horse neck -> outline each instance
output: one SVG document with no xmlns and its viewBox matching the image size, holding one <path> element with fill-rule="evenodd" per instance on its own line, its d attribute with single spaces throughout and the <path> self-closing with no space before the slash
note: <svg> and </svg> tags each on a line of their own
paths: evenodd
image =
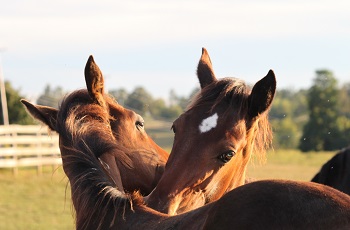
<svg viewBox="0 0 350 230">
<path fill-rule="evenodd" d="M 130 208 L 130 203 L 128 197 L 116 189 L 114 187 L 110 180 L 103 172 L 103 170 L 98 160 L 93 153 L 88 150 L 76 149 L 65 146 L 61 138 L 61 145 L 60 145 L 64 170 L 70 182 L 71 188 L 71 195 L 76 215 L 76 225 L 77 229 L 103 229 L 105 223 L 111 224 L 114 218 L 115 212 L 108 212 L 111 210 L 124 210 Z"/>
</svg>

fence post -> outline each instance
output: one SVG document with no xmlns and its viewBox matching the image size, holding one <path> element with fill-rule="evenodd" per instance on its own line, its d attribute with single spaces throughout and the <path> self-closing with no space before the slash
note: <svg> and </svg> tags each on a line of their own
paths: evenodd
<svg viewBox="0 0 350 230">
<path fill-rule="evenodd" d="M 18 147 L 17 142 L 16 142 L 12 144 L 12 146 L 15 150 L 16 148 L 16 154 L 13 155 L 13 157 L 15 161 L 15 165 L 13 169 L 13 173 L 16 177 L 18 174 L 18 150 L 17 152 Z M 17 136 L 17 129 L 15 128 L 11 130 L 13 131 L 11 133 L 10 131 L 10 136 L 12 136 L 14 140 Z"/>
<path fill-rule="evenodd" d="M 36 147 L 39 151 L 38 158 L 40 160 L 39 162 L 42 160 L 42 155 L 40 149 L 42 145 L 41 141 L 40 143 L 39 141 L 36 145 Z M 42 175 L 43 168 L 41 163 L 39 163 L 38 162 L 37 169 L 37 173 L 38 175 Z M 38 131 L 36 134 L 37 137 L 40 138 L 41 138 L 41 132 Z"/>
</svg>

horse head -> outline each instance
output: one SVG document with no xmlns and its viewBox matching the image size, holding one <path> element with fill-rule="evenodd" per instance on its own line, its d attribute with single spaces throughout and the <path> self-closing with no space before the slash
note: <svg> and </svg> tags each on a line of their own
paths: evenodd
<svg viewBox="0 0 350 230">
<path fill-rule="evenodd" d="M 211 61 L 207 52 L 203 47 L 202 54 L 197 69 L 197 75 L 200 83 L 201 89 L 187 109 L 180 117 L 173 122 L 172 128 L 175 134 L 173 147 L 163 175 L 155 189 L 145 200 L 149 206 L 165 213 L 174 214 L 182 213 L 218 199 L 224 194 L 234 188 L 244 184 L 246 167 L 253 153 L 264 157 L 265 150 L 271 142 L 272 135 L 267 118 L 267 113 L 273 99 L 276 88 L 276 81 L 274 73 L 271 69 L 266 76 L 258 81 L 251 90 L 242 80 L 231 78 L 217 79 L 214 73 Z"/>
<path fill-rule="evenodd" d="M 349 184 L 350 178 L 350 145 L 340 151 L 336 154 L 327 162 L 322 166 L 319 172 L 315 175 L 311 181 L 329 186 L 339 190 L 349 195 L 350 195 L 350 182 Z"/>
<path fill-rule="evenodd" d="M 38 105 L 34 105 L 25 100 L 21 100 L 29 112 L 33 117 L 47 125 L 50 129 L 59 133 L 61 152 L 67 151 L 67 146 L 72 146 L 76 141 L 80 141 L 76 138 L 84 133 L 86 141 L 93 147 L 96 138 L 101 138 L 107 146 L 112 146 L 113 151 L 103 151 L 98 148 L 102 146 L 95 146 L 93 153 L 99 159 L 105 170 L 117 187 L 121 190 L 132 191 L 139 190 L 143 194 L 148 194 L 155 186 L 163 173 L 168 154 L 156 144 L 147 134 L 144 128 L 144 121 L 142 117 L 133 111 L 125 108 L 118 104 L 115 100 L 105 93 L 104 79 L 102 73 L 91 55 L 85 67 L 85 78 L 87 89 L 77 90 L 65 97 L 61 104 L 59 109 Z M 99 120 L 101 125 L 100 130 L 97 134 L 92 130 L 84 128 L 84 123 L 92 119 Z"/>
</svg>

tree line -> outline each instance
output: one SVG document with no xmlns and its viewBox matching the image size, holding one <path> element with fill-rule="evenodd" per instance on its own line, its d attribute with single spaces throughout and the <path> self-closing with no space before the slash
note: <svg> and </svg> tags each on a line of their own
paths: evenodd
<svg viewBox="0 0 350 230">
<path fill-rule="evenodd" d="M 274 146 L 277 148 L 288 148 L 293 149 L 297 148 L 305 152 L 310 151 L 330 151 L 340 149 L 350 145 L 350 83 L 345 83 L 339 87 L 337 80 L 331 71 L 325 69 L 321 70 L 317 70 L 312 86 L 307 90 L 302 89 L 297 91 L 286 89 L 277 91 L 270 113 L 270 119 L 274 133 Z"/>
<path fill-rule="evenodd" d="M 305 152 L 312 151 L 337 150 L 350 145 L 350 83 L 346 83 L 338 87 L 338 81 L 331 71 L 325 69 L 316 71 L 312 86 L 308 89 L 293 90 L 291 89 L 283 89 L 277 90 L 276 95 L 269 114 L 269 118 L 274 132 L 274 148 L 299 149 Z M 118 103 L 125 107 L 136 111 L 141 115 L 147 118 L 158 119 L 172 121 L 178 117 L 185 109 L 190 99 L 199 89 L 194 89 L 189 96 L 178 96 L 174 90 L 169 91 L 169 97 L 168 102 L 161 98 L 154 98 L 151 93 L 142 87 L 136 87 L 132 92 L 128 92 L 123 88 L 110 90 L 108 93 L 116 99 Z M 22 97 L 19 91 L 12 88 L 10 82 L 5 82 L 10 124 L 33 124 L 34 121 L 28 115 L 19 101 Z M 66 93 L 61 87 L 51 88 L 48 84 L 35 103 L 57 108 L 61 100 Z M 3 125 L 2 111 L 0 117 L 0 121 Z"/>
</svg>

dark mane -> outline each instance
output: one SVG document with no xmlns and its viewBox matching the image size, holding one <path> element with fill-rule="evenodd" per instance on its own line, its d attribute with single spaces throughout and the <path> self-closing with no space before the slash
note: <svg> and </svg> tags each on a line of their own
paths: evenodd
<svg viewBox="0 0 350 230">
<path fill-rule="evenodd" d="M 79 90 L 65 97 L 62 102 L 58 116 L 57 129 L 63 134 L 60 138 L 69 137 L 71 138 L 60 140 L 60 145 L 65 172 L 70 180 L 72 192 L 72 199 L 76 213 L 77 226 L 82 229 L 89 228 L 93 225 L 97 229 L 103 229 L 108 228 L 115 223 L 115 216 L 120 215 L 126 210 L 130 210 L 135 202 L 140 206 L 142 201 L 139 195 L 127 194 L 116 189 L 114 185 L 103 171 L 102 166 L 97 158 L 104 153 L 113 152 L 118 155 L 118 159 L 128 165 L 131 159 L 120 148 L 115 139 L 109 126 L 109 114 L 100 106 L 96 104 L 90 104 L 91 100 L 86 90 Z M 113 209 L 113 213 L 109 212 Z"/>
<path fill-rule="evenodd" d="M 248 105 L 244 105 L 245 98 L 248 96 L 251 89 L 247 87 L 243 80 L 232 78 L 223 78 L 222 80 L 216 81 L 202 89 L 200 92 L 195 95 L 190 104 L 187 108 L 189 110 L 200 105 L 211 104 L 211 109 L 214 109 L 217 105 L 223 101 L 233 105 L 233 106 L 238 105 L 239 108 L 245 112 L 245 109 L 247 109 Z"/>
<path fill-rule="evenodd" d="M 132 194 L 126 194 L 116 189 L 103 171 L 102 166 L 89 147 L 82 141 L 80 144 L 81 149 L 67 147 L 65 146 L 61 147 L 61 150 L 70 153 L 62 156 L 64 163 L 65 172 L 70 180 L 72 199 L 75 209 L 76 226 L 80 229 L 107 229 L 113 225 L 117 216 L 123 216 L 126 210 L 132 210 L 134 205 L 143 205 L 143 201 L 138 193 Z"/>
<path fill-rule="evenodd" d="M 235 78 L 223 78 L 208 85 L 196 94 L 187 108 L 186 111 L 201 105 L 210 105 L 210 112 L 221 103 L 225 102 L 231 106 L 226 106 L 227 109 L 225 113 L 228 113 L 233 107 L 240 118 L 247 116 L 249 105 L 249 96 L 252 88 L 245 84 L 243 80 Z M 254 143 L 252 151 L 259 160 L 265 161 L 266 157 L 265 154 L 267 149 L 272 146 L 272 140 L 273 136 L 271 127 L 268 118 L 268 111 L 260 115 L 257 122 L 252 122 L 252 124 L 247 132 L 252 143 Z"/>
<path fill-rule="evenodd" d="M 119 160 L 126 165 L 131 166 L 131 159 L 126 155 L 122 146 L 117 143 L 110 128 L 110 120 L 116 119 L 110 116 L 107 110 L 96 104 L 93 104 L 87 90 L 83 89 L 72 92 L 64 98 L 59 108 L 57 130 L 64 136 L 70 137 L 73 143 L 79 143 L 83 138 L 89 146 L 96 157 L 98 157 L 104 153 L 112 151 L 120 152 Z M 99 124 L 92 127 L 88 122 L 95 122 Z"/>
<path fill-rule="evenodd" d="M 94 119 L 106 124 L 107 126 L 111 125 L 109 121 L 110 120 L 114 121 L 120 119 L 117 117 L 111 117 L 109 113 L 110 106 L 118 106 L 117 102 L 109 96 L 105 96 L 104 100 L 106 101 L 106 108 L 103 108 L 99 105 L 93 102 L 86 89 L 82 89 L 71 93 L 63 99 L 59 109 L 60 111 L 58 119 L 59 120 L 66 123 L 66 127 L 62 128 L 59 132 L 65 135 L 70 134 L 72 139 L 75 133 L 87 132 L 91 132 L 90 127 L 88 129 L 84 129 L 83 123 L 89 120 Z M 124 133 L 120 133 L 114 132 L 113 128 L 111 129 L 105 129 L 104 131 L 110 138 L 111 134 L 115 138 L 112 142 L 109 138 L 103 142 L 103 147 L 100 146 L 93 150 L 94 154 L 98 157 L 102 154 L 105 148 L 112 144 L 112 148 L 115 148 L 124 153 L 132 151 L 137 153 L 149 158 L 150 161 L 154 157 L 158 157 L 157 150 L 149 147 L 145 148 L 127 137 Z M 144 165 L 144 162 L 136 162 L 143 159 L 135 158 L 133 162 L 125 153 L 122 157 L 117 159 L 128 168 L 132 168 L 134 164 Z M 123 143 L 124 145 L 116 144 L 116 139 Z M 91 138 L 88 143 L 91 141 L 98 141 L 95 139 Z M 125 124 L 117 124 L 121 126 Z M 127 145 L 130 148 L 126 148 Z"/>
</svg>

